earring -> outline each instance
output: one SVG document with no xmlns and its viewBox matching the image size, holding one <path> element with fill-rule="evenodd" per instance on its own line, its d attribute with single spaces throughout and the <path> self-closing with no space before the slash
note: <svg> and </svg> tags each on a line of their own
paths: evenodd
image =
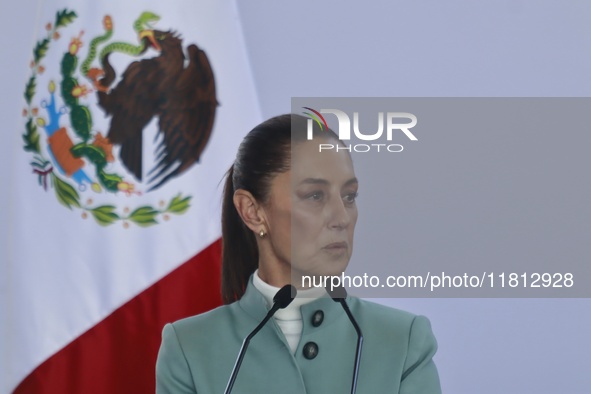
<svg viewBox="0 0 591 394">
<path fill-rule="evenodd" d="M 265 229 L 261 229 L 259 233 L 260 238 L 265 238 L 266 234 L 267 233 L 263 230 Z"/>
</svg>

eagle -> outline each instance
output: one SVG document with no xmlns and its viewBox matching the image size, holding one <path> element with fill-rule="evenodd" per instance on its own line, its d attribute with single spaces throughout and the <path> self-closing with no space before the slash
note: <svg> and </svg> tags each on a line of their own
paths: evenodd
<svg viewBox="0 0 591 394">
<path fill-rule="evenodd" d="M 116 87 L 110 88 L 117 76 L 109 61 L 109 53 L 101 61 L 105 75 L 99 82 L 103 89 L 97 89 L 98 104 L 111 119 L 107 136 L 111 144 L 121 145 L 120 154 L 121 162 L 138 180 L 142 182 L 142 149 L 144 128 L 154 117 L 158 118 L 158 134 L 156 140 L 161 139 L 155 150 L 156 164 L 148 173 L 150 190 L 157 189 L 172 178 L 181 174 L 198 161 L 211 135 L 217 106 L 216 92 L 213 71 L 205 52 L 192 43 L 187 48 L 187 57 L 183 51 L 182 40 L 175 32 L 154 30 L 149 37 L 142 40 L 146 50 L 151 46 L 160 51 L 159 56 L 136 61 L 128 65 Z"/>
</svg>

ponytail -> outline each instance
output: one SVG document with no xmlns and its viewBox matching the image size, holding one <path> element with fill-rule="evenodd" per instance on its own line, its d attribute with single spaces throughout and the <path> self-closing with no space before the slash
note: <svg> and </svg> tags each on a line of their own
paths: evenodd
<svg viewBox="0 0 591 394">
<path fill-rule="evenodd" d="M 231 303 L 241 298 L 245 291 L 246 285 L 251 274 L 255 271 L 258 266 L 258 249 L 254 235 L 242 221 L 233 202 L 234 189 L 233 182 L 233 166 L 231 166 L 227 173 L 223 192 L 222 213 L 222 280 L 221 289 L 223 302 L 227 304 Z"/>
<path fill-rule="evenodd" d="M 259 202 L 264 204 L 268 201 L 272 179 L 278 174 L 290 170 L 291 143 L 307 140 L 307 118 L 299 115 L 286 114 L 274 117 L 258 125 L 249 132 L 240 145 L 234 163 L 227 173 L 224 187 L 222 209 L 222 297 L 225 304 L 238 300 L 243 296 L 250 276 L 257 269 L 259 261 L 259 253 L 255 234 L 243 222 L 237 211 L 233 201 L 234 192 L 239 189 L 247 190 Z M 338 141 L 338 137 L 330 129 L 324 131 L 313 122 L 314 136 L 328 136 Z"/>
</svg>

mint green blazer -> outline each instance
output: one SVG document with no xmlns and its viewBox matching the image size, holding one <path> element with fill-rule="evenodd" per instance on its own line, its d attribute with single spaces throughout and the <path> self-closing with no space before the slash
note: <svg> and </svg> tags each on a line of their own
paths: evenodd
<svg viewBox="0 0 591 394">
<path fill-rule="evenodd" d="M 252 339 L 231 393 L 266 394 L 344 394 L 350 392 L 357 336 L 354 329 L 340 305 L 329 298 L 321 298 L 301 307 L 303 322 L 302 336 L 296 351 L 293 355 L 283 334 L 273 319 Z M 156 368 L 156 394 L 223 394 L 243 340 L 265 316 L 267 309 L 265 300 L 252 283 L 252 278 L 244 295 L 240 301 L 164 326 Z M 438 347 L 427 318 L 348 296 L 347 302 L 362 331 L 364 338 L 357 388 L 358 394 L 383 394 L 388 393 L 411 394 L 437 394 L 441 392 L 437 370 L 432 358 Z M 318 325 L 318 311 L 322 311 L 324 317 Z M 310 353 L 311 344 L 315 344 L 318 351 Z"/>
</svg>

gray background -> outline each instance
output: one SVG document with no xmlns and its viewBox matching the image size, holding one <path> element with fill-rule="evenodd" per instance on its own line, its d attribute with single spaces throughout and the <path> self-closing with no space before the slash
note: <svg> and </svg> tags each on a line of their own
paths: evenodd
<svg viewBox="0 0 591 394">
<path fill-rule="evenodd" d="M 290 97 L 379 96 L 467 96 L 564 97 L 589 96 L 591 92 L 591 3 L 584 1 L 511 0 L 461 1 L 322 1 L 272 2 L 258 0 L 239 2 L 240 15 L 264 118 L 290 111 Z M 439 343 L 439 350 L 436 358 L 444 392 L 452 394 L 547 393 L 589 393 L 591 389 L 590 361 L 591 303 L 590 299 L 407 299 L 399 298 L 378 300 L 392 306 L 429 316 Z M 557 143 L 575 143 L 566 131 L 557 131 Z M 589 227 L 580 235 L 589 241 Z M 421 217 L 419 212 L 407 211 L 406 215 Z M 590 259 L 587 254 L 580 256 L 583 264 Z M 561 189 L 556 188 L 551 192 L 559 194 Z"/>
<path fill-rule="evenodd" d="M 589 241 L 591 218 L 591 182 L 587 181 L 591 160 L 591 98 L 532 98 L 292 98 L 292 112 L 298 113 L 310 112 L 303 108 L 337 109 L 346 113 L 350 119 L 351 140 L 343 141 L 351 147 L 351 155 L 360 184 L 357 202 L 359 214 L 355 235 L 353 257 L 346 273 L 349 277 L 377 276 L 382 284 L 375 287 L 354 285 L 350 292 L 366 297 L 591 297 L 591 245 Z M 413 142 L 397 129 L 387 140 L 387 113 L 406 112 L 416 115 L 417 123 L 410 131 L 418 140 Z M 384 284 L 389 275 L 402 276 L 422 276 L 425 286 L 389 287 Z M 361 133 L 368 136 L 377 133 L 379 111 L 384 115 L 382 137 L 372 141 L 357 139 L 354 132 L 355 112 Z M 454 279 L 455 286 L 431 287 L 443 274 Z M 325 113 L 324 118 L 335 132 L 340 132 L 336 115 Z M 396 144 L 391 150 L 405 149 L 398 153 L 370 145 L 378 143 L 385 145 Z M 471 278 L 472 287 L 461 284 L 464 274 Z M 394 122 L 405 124 L 410 120 L 398 118 Z"/>
</svg>

